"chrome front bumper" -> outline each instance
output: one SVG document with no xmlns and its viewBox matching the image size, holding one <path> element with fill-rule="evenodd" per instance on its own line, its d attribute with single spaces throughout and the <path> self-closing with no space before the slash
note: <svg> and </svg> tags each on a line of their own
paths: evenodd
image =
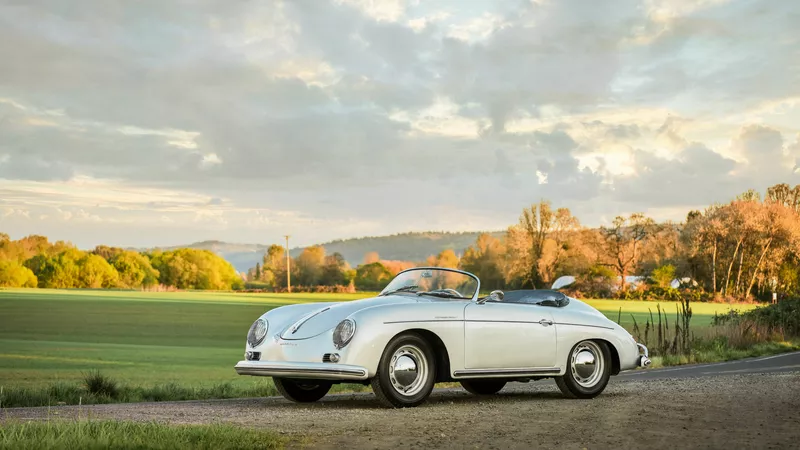
<svg viewBox="0 0 800 450">
<path fill-rule="evenodd" d="M 649 358 L 649 352 L 646 346 L 642 345 L 644 344 L 636 343 L 637 347 L 638 347 L 642 354 L 639 355 L 637 362 L 640 367 L 646 368 L 651 364 L 651 360 Z"/>
<path fill-rule="evenodd" d="M 264 376 L 309 379 L 344 380 L 362 381 L 368 379 L 368 370 L 364 367 L 352 365 L 342 365 L 330 363 L 289 362 L 271 361 L 248 361 L 244 360 L 238 362 L 235 367 L 236 372 L 241 375 Z"/>
</svg>

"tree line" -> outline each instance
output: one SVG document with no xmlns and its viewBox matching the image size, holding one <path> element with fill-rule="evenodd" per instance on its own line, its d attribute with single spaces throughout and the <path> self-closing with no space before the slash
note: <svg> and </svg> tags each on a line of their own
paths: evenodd
<svg viewBox="0 0 800 450">
<path fill-rule="evenodd" d="M 479 276 L 484 289 L 548 288 L 562 275 L 576 278 L 566 289 L 579 296 L 636 298 L 640 297 L 667 298 L 678 293 L 674 287 L 677 279 L 680 289 L 688 289 L 701 298 L 769 298 L 774 291 L 786 296 L 800 296 L 800 186 L 776 185 L 769 188 L 764 196 L 750 189 L 726 203 L 712 205 L 701 211 L 690 211 L 682 223 L 658 223 L 641 213 L 616 217 L 610 225 L 597 228 L 584 227 L 568 208 L 555 208 L 546 200 L 523 209 L 517 222 L 500 234 L 482 233 L 461 255 L 448 248 L 422 261 L 382 260 L 376 251 L 366 253 L 362 262 L 353 268 L 340 253 L 327 254 L 323 246 L 310 246 L 287 263 L 285 247 L 270 245 L 261 262 L 244 274 L 245 282 L 229 263 L 209 250 L 185 249 L 143 252 L 101 246 L 87 252 L 61 241 L 50 243 L 45 237 L 33 235 L 14 241 L 0 232 L 0 286 L 64 288 L 144 288 L 163 286 L 181 289 L 240 289 L 244 287 L 282 292 L 287 289 L 287 269 L 294 290 L 339 291 L 374 291 L 382 289 L 400 270 L 422 265 L 464 269 Z M 630 277 L 636 277 L 637 283 L 629 283 Z"/>
<path fill-rule="evenodd" d="M 484 232 L 460 255 L 451 250 L 445 250 L 422 261 L 385 261 L 375 252 L 367 252 L 362 263 L 353 269 L 338 253 L 327 255 L 321 246 L 308 247 L 292 262 L 291 277 L 295 286 L 350 286 L 359 290 L 380 290 L 397 273 L 406 268 L 424 265 L 464 269 L 480 277 L 484 289 L 550 288 L 559 277 L 572 276 L 576 280 L 565 289 L 573 294 L 596 297 L 653 298 L 677 297 L 678 289 L 691 290 L 697 299 L 725 298 L 736 300 L 758 297 L 769 298 L 774 291 L 786 296 L 800 296 L 800 187 L 780 184 L 768 188 L 765 197 L 750 189 L 725 204 L 714 204 L 702 211 L 690 211 L 683 222 L 657 222 L 641 213 L 617 217 L 607 226 L 595 228 L 584 227 L 568 208 L 555 208 L 545 200 L 523 209 L 517 223 L 509 226 L 501 237 Z M 281 290 L 286 288 L 286 259 L 283 247 L 274 244 L 264 257 L 263 264 L 250 271 L 247 278 L 260 281 L 266 288 Z"/>
<path fill-rule="evenodd" d="M 0 287 L 81 288 L 125 288 L 129 289 L 156 288 L 227 290 L 242 288 L 243 280 L 229 263 L 217 255 L 207 250 L 181 249 L 165 251 L 138 252 L 115 247 L 97 246 L 93 251 L 83 251 L 62 240 L 51 244 L 45 236 L 31 235 L 18 240 L 11 240 L 7 234 L 0 233 Z"/>
<path fill-rule="evenodd" d="M 608 227 L 586 228 L 565 208 L 553 209 L 549 202 L 544 201 L 523 210 L 518 223 L 509 227 L 503 240 L 483 236 L 461 257 L 460 267 L 473 272 L 492 287 L 521 288 L 548 288 L 560 276 L 575 276 L 576 282 L 567 288 L 594 296 L 646 296 L 649 289 L 657 297 L 670 293 L 675 284 L 706 297 L 726 297 L 730 299 L 769 298 L 773 291 L 788 296 L 800 296 L 800 185 L 792 188 L 785 183 L 769 187 L 764 197 L 751 189 L 727 203 L 712 205 L 702 211 L 690 211 L 683 223 L 658 223 L 640 213 L 616 217 Z M 632 275 L 643 281 L 634 287 L 627 282 Z"/>
</svg>

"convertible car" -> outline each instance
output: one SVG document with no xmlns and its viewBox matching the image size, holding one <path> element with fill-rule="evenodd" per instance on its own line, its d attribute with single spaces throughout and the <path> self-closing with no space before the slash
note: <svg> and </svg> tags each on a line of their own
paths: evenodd
<svg viewBox="0 0 800 450">
<path fill-rule="evenodd" d="M 424 267 L 408 269 L 398 274 L 377 297 L 338 303 L 295 304 L 272 309 L 254 322 L 247 335 L 245 358 L 234 367 L 239 375 L 270 376 L 283 397 L 296 402 L 314 402 L 325 396 L 334 383 L 370 383 L 376 396 L 384 405 L 392 407 L 413 407 L 424 402 L 437 382 L 458 381 L 469 392 L 478 395 L 491 395 L 498 392 L 509 382 L 553 378 L 564 395 L 573 398 L 593 398 L 603 391 L 612 375 L 650 364 L 647 348 L 638 342 L 624 329 L 587 304 L 556 291 L 544 290 L 495 291 L 480 297 L 480 281 L 474 274 L 452 269 Z"/>
</svg>

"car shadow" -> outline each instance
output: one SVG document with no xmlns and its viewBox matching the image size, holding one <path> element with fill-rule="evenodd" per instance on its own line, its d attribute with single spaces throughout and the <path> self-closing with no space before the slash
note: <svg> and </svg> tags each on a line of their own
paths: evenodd
<svg viewBox="0 0 800 450">
<path fill-rule="evenodd" d="M 544 402 L 557 401 L 575 401 L 564 397 L 558 389 L 541 388 L 543 386 L 536 386 L 536 391 L 518 387 L 513 387 L 494 395 L 482 396 L 473 395 L 460 388 L 443 388 L 435 389 L 425 403 L 417 408 L 438 407 L 445 405 L 462 405 L 494 403 L 501 404 L 536 401 Z M 278 408 L 303 409 L 365 409 L 392 410 L 383 406 L 376 398 L 372 392 L 362 392 L 358 393 L 343 393 L 331 394 L 316 403 L 296 403 L 280 398 L 269 398 L 259 399 L 251 404 L 252 407 L 274 409 Z M 604 397 L 623 397 L 627 394 L 617 392 L 600 394 Z"/>
</svg>

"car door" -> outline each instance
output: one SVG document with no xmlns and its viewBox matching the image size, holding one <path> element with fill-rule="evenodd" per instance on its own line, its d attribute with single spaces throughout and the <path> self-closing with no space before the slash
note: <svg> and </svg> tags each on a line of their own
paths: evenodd
<svg viewBox="0 0 800 450">
<path fill-rule="evenodd" d="M 465 369 L 508 369 L 531 368 L 553 368 L 556 364 L 556 328 L 548 308 L 532 304 L 524 304 L 488 302 L 481 304 L 473 302 L 465 307 Z"/>
</svg>

